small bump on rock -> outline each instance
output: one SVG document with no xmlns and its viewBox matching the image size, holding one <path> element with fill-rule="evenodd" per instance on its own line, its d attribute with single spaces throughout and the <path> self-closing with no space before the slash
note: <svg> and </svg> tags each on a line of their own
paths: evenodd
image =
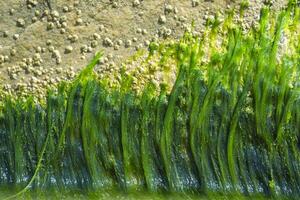
<svg viewBox="0 0 300 200">
<path fill-rule="evenodd" d="M 65 47 L 65 53 L 67 54 L 72 52 L 73 51 L 73 47 L 69 45 Z"/>
<path fill-rule="evenodd" d="M 160 24 L 165 24 L 167 20 L 165 15 L 160 15 L 158 21 Z"/>
<path fill-rule="evenodd" d="M 17 21 L 17 26 L 20 27 L 24 27 L 25 25 L 25 20 L 22 18 L 18 18 Z"/>
<path fill-rule="evenodd" d="M 19 34 L 14 34 L 13 37 L 14 40 L 18 40 L 19 38 Z"/>
<path fill-rule="evenodd" d="M 135 7 L 136 7 L 140 5 L 140 1 L 138 0 L 134 0 L 132 4 L 134 8 Z"/>
</svg>

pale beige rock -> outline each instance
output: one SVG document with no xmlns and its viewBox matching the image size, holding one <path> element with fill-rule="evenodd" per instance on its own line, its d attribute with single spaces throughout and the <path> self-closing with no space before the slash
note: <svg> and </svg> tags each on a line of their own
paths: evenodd
<svg viewBox="0 0 300 200">
<path fill-rule="evenodd" d="M 192 30 L 190 24 L 195 18 L 195 29 L 193 34 L 197 35 L 201 33 L 205 16 L 210 17 L 219 9 L 223 14 L 227 8 L 234 8 L 239 1 L 218 0 L 213 2 L 209 1 L 185 0 L 171 1 L 153 0 L 149 1 L 143 0 L 107 0 L 103 1 L 56 0 L 50 1 L 52 9 L 48 8 L 44 1 L 32 0 L 21 1 L 16 0 L 0 1 L 0 89 L 6 84 L 10 85 L 10 92 L 13 92 L 18 83 L 21 89 L 22 84 L 28 82 L 34 75 L 37 80 L 28 91 L 34 92 L 38 89 L 45 91 L 42 87 L 47 75 L 52 84 L 56 84 L 58 80 L 65 80 L 75 76 L 77 72 L 84 67 L 97 51 L 103 50 L 104 55 L 113 55 L 107 62 L 106 57 L 101 60 L 101 71 L 98 65 L 95 70 L 101 72 L 103 76 L 119 71 L 122 63 L 135 53 L 135 49 L 146 49 L 150 41 L 158 42 L 163 39 L 179 38 L 187 30 Z M 259 18 L 259 11 L 264 0 L 250 1 L 250 6 L 244 16 L 247 21 L 243 24 L 243 29 L 248 29 L 251 24 L 258 24 L 252 20 Z M 140 82 L 146 81 L 148 74 L 141 66 L 139 77 Z M 139 66 L 138 61 L 128 61 L 128 68 L 132 70 Z M 284 5 L 284 1 L 274 1 L 272 9 Z M 72 46 L 73 52 L 64 54 L 66 46 Z M 67 76 L 68 66 L 74 66 L 74 70 Z M 8 74 L 8 68 L 13 69 L 12 75 Z M 60 73 L 56 73 L 56 68 L 60 68 Z M 108 70 L 102 68 L 107 64 Z M 153 66 L 154 71 L 160 69 Z M 35 58 L 37 53 L 39 54 L 39 58 Z"/>
</svg>

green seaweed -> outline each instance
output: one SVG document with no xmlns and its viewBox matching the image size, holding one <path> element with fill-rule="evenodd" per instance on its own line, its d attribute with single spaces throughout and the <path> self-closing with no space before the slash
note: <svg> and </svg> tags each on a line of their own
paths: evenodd
<svg viewBox="0 0 300 200">
<path fill-rule="evenodd" d="M 234 198 L 239 199 L 267 197 L 297 199 L 300 195 L 300 67 L 299 7 L 296 1 L 290 1 L 289 6 L 277 15 L 272 15 L 269 8 L 263 8 L 258 26 L 245 33 L 240 25 L 233 25 L 231 14 L 223 24 L 216 19 L 207 23 L 205 34 L 197 38 L 187 32 L 179 42 L 161 44 L 150 49 L 148 60 L 153 56 L 160 57 L 159 63 L 162 67 L 170 62 L 177 66 L 177 76 L 170 92 L 164 83 L 159 86 L 149 83 L 139 93 L 133 90 L 132 76 L 122 72 L 120 87 L 108 88 L 107 79 L 100 79 L 92 72 L 102 53 L 97 54 L 93 60 L 72 83 L 66 83 L 48 92 L 45 102 L 34 101 L 34 96 L 24 100 L 8 96 L 0 102 L 0 188 L 15 188 L 16 193 L 6 199 L 17 198 L 36 191 L 51 189 L 58 192 L 77 190 L 87 195 L 103 191 L 114 190 L 132 194 L 137 191 L 158 194 L 176 193 L 200 196 L 204 195 L 209 198 Z M 281 41 L 283 36 L 288 39 L 289 52 L 282 52 Z M 222 35 L 222 45 L 217 47 L 219 33 Z"/>
</svg>

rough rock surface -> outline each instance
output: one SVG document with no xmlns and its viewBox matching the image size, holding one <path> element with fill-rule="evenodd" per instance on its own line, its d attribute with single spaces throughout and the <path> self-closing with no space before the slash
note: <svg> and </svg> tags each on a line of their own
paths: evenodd
<svg viewBox="0 0 300 200">
<path fill-rule="evenodd" d="M 139 49 L 146 48 L 150 41 L 162 40 L 168 38 L 175 39 L 180 37 L 185 30 L 189 30 L 191 22 L 195 22 L 195 34 L 200 34 L 204 23 L 207 18 L 213 17 L 217 11 L 223 16 L 226 10 L 239 6 L 238 1 L 222 0 L 215 1 L 175 0 L 85 0 L 78 1 L 74 0 L 12 0 L 10 1 L 0 1 L 0 85 L 4 90 L 13 92 L 23 90 L 27 92 L 38 90 L 61 80 L 70 79 L 86 64 L 97 51 L 103 50 L 105 55 L 96 70 L 100 73 L 106 72 L 110 73 L 119 67 L 120 63 Z M 258 19 L 260 9 L 263 4 L 263 0 L 254 0 L 249 2 L 249 7 L 245 15 L 245 27 L 250 26 L 253 21 Z M 274 9 L 284 6 L 286 1 L 274 1 Z"/>
</svg>

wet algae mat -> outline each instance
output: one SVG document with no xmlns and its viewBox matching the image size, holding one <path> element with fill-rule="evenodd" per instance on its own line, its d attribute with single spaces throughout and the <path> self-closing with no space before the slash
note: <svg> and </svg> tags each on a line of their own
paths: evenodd
<svg viewBox="0 0 300 200">
<path fill-rule="evenodd" d="M 0 115 L 0 180 L 3 198 L 51 198 L 47 193 L 55 194 L 53 198 L 138 199 L 242 199 L 281 198 L 298 199 L 300 195 L 300 64 L 299 7 L 296 1 L 290 1 L 289 6 L 277 15 L 270 13 L 267 7 L 262 10 L 259 25 L 246 32 L 232 21 L 232 12 L 223 23 L 217 18 L 207 21 L 207 28 L 202 37 L 195 37 L 187 32 L 180 41 L 160 44 L 150 44 L 148 58 L 159 57 L 160 66 L 170 62 L 177 66 L 177 75 L 175 83 L 171 86 L 164 84 L 156 85 L 150 82 L 140 91 L 132 91 L 132 75 L 123 72 L 119 86 L 109 87 L 108 80 L 99 78 L 92 72 L 101 54 L 97 54 L 94 59 L 72 83 L 61 84 L 56 90 L 49 90 L 45 101 L 36 101 L 34 97 L 24 99 L 8 96 L 1 100 Z M 284 49 L 283 40 L 288 47 Z"/>
</svg>

